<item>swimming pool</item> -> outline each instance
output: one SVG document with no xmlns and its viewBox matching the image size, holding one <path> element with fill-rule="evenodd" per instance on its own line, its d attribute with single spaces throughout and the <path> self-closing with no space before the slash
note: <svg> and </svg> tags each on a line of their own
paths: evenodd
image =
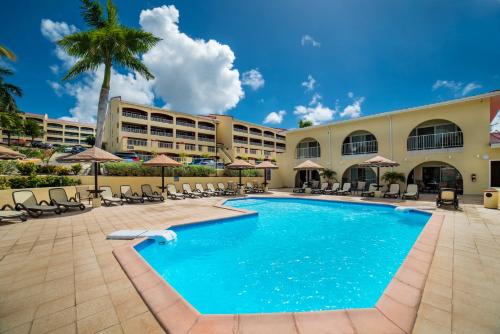
<svg viewBox="0 0 500 334">
<path fill-rule="evenodd" d="M 399 267 L 429 218 L 429 214 L 415 211 L 397 212 L 393 206 L 288 198 L 247 198 L 226 201 L 225 205 L 237 208 L 254 210 L 257 214 L 173 228 L 178 237 L 174 243 L 160 244 L 150 239 L 135 246 L 140 255 L 192 305 L 202 314 L 260 313 L 313 311 L 373 307 Z"/>
</svg>

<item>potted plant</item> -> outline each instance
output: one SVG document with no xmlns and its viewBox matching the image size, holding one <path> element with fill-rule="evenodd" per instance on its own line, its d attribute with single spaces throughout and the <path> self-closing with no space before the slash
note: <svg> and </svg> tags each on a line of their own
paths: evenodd
<svg viewBox="0 0 500 334">
<path fill-rule="evenodd" d="M 383 174 L 381 179 L 386 182 L 388 187 L 392 184 L 401 182 L 403 183 L 406 181 L 405 174 L 403 173 L 393 171 L 389 171 Z"/>
<path fill-rule="evenodd" d="M 326 180 L 329 184 L 333 181 L 337 181 L 337 177 L 336 179 L 337 174 L 334 170 L 326 168 L 321 172 L 320 176 Z"/>
</svg>

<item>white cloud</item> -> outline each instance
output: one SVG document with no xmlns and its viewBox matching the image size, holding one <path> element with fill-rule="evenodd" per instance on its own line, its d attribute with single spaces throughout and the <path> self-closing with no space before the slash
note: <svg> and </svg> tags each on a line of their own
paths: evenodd
<svg viewBox="0 0 500 334">
<path fill-rule="evenodd" d="M 148 10 L 143 10 L 140 15 L 140 24 L 144 30 L 151 32 L 162 39 L 153 49 L 143 56 L 144 62 L 155 75 L 154 91 L 157 97 L 160 97 L 174 109 L 179 111 L 196 114 L 208 114 L 212 113 L 221 114 L 237 105 L 244 95 L 239 77 L 239 71 L 233 68 L 235 57 L 230 47 L 213 40 L 194 39 L 179 31 L 179 11 L 173 6 L 163 6 Z"/>
<path fill-rule="evenodd" d="M 459 97 L 465 96 L 477 89 L 482 88 L 482 85 L 472 82 L 465 84 L 462 82 L 450 80 L 437 80 L 432 87 L 433 90 L 446 89 L 450 91 L 454 96 Z"/>
<path fill-rule="evenodd" d="M 330 108 L 322 105 L 322 103 L 318 103 L 314 106 L 304 106 L 300 105 L 295 107 L 294 114 L 300 116 L 301 119 L 311 121 L 315 125 L 327 122 L 332 120 L 336 110 Z"/>
<path fill-rule="evenodd" d="M 264 86 L 265 82 L 265 81 L 262 75 L 258 70 L 259 69 L 252 69 L 248 71 L 247 71 L 242 74 L 242 85 L 250 86 L 252 90 L 256 90 Z"/>
<path fill-rule="evenodd" d="M 321 45 L 322 44 L 317 41 L 311 36 L 307 34 L 305 35 L 303 35 L 301 39 L 301 45 L 303 46 L 310 45 L 314 47 L 320 47 Z"/>
<path fill-rule="evenodd" d="M 152 104 L 156 98 L 161 98 L 168 107 L 178 111 L 196 114 L 222 113 L 234 107 L 244 96 L 238 70 L 233 68 L 234 54 L 229 47 L 213 40 L 206 41 L 192 38 L 178 30 L 179 13 L 174 6 L 164 6 L 141 11 L 140 24 L 144 30 L 151 32 L 162 39 L 153 49 L 143 56 L 143 61 L 155 76 L 155 80 L 148 81 L 136 74 L 112 71 L 110 96 L 120 96 L 125 100 L 143 104 Z M 66 119 L 94 122 L 103 75 L 103 71 L 100 67 L 96 72 L 85 74 L 76 82 L 55 85 L 49 82 L 56 94 L 67 94 L 76 98 L 75 106 L 70 109 L 71 116 Z M 54 42 L 66 34 L 78 29 L 64 22 L 54 22 L 50 20 L 42 20 L 41 31 L 46 38 Z M 61 62 L 57 70 L 69 68 L 76 61 L 56 45 L 55 54 Z M 57 68 L 51 67 L 52 72 Z"/>
<path fill-rule="evenodd" d="M 322 97 L 320 94 L 316 93 L 312 96 L 310 103 L 309 101 L 309 105 L 315 105 L 319 103 L 321 101 Z"/>
<path fill-rule="evenodd" d="M 308 76 L 307 80 L 301 83 L 302 86 L 306 88 L 306 91 L 310 91 L 314 90 L 316 84 L 316 80 L 311 76 L 313 75 L 308 75 Z"/>
<path fill-rule="evenodd" d="M 285 115 L 286 115 L 286 111 L 285 110 L 281 110 L 277 112 L 272 112 L 267 115 L 263 123 L 266 124 L 281 124 Z"/>
<path fill-rule="evenodd" d="M 352 92 L 348 92 L 348 97 L 352 99 L 352 103 L 346 106 L 342 112 L 340 114 L 341 117 L 358 118 L 361 114 L 361 106 L 365 99 L 364 97 L 355 97 L 354 93 Z"/>
</svg>

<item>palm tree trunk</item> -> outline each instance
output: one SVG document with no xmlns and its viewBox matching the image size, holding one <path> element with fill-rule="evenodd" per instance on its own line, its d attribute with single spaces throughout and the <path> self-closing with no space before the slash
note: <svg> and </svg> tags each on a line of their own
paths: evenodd
<svg viewBox="0 0 500 334">
<path fill-rule="evenodd" d="M 105 64 L 105 71 L 104 78 L 100 93 L 98 105 L 97 116 L 96 134 L 95 143 L 95 147 L 101 148 L 102 146 L 104 131 L 104 123 L 106 118 L 107 112 L 107 108 L 109 96 L 110 85 L 111 63 Z"/>
<path fill-rule="evenodd" d="M 9 130 L 7 133 L 7 140 L 8 146 L 11 146 L 11 134 Z"/>
</svg>

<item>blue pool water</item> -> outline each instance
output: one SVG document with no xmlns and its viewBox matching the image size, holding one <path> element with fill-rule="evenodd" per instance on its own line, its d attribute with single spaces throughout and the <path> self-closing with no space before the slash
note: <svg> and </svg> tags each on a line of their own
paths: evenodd
<svg viewBox="0 0 500 334">
<path fill-rule="evenodd" d="M 259 212 L 252 215 L 175 228 L 178 237 L 175 242 L 163 244 L 148 240 L 136 246 L 137 250 L 161 276 L 165 279 L 202 314 L 257 313 L 304 311 L 373 307 L 383 291 L 403 261 L 430 216 L 429 214 L 413 211 L 405 213 L 397 212 L 391 206 L 299 199 L 264 199 L 248 198 L 227 201 L 225 205 Z"/>
</svg>

